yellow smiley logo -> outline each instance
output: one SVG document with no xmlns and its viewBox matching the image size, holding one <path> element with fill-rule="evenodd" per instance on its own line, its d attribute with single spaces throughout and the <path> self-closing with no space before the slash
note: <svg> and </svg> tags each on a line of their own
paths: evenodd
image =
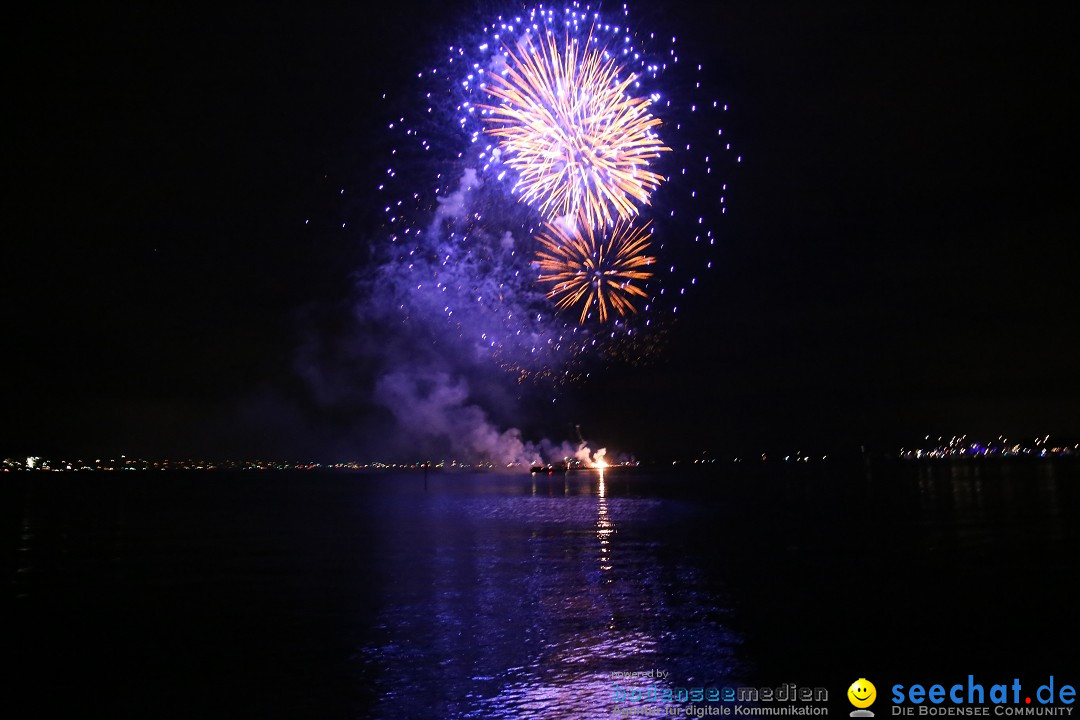
<svg viewBox="0 0 1080 720">
<path fill-rule="evenodd" d="M 864 678 L 860 678 L 849 686 L 847 694 L 848 698 L 852 705 L 857 708 L 866 708 L 873 704 L 876 698 L 876 689 L 874 685 Z"/>
</svg>

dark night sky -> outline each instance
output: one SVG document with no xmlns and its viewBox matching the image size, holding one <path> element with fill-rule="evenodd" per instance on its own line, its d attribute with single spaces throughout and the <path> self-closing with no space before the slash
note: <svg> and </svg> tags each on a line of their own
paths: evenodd
<svg viewBox="0 0 1080 720">
<path fill-rule="evenodd" d="M 581 419 L 601 440 L 641 453 L 897 442 L 925 432 L 1080 434 L 1080 307 L 1075 128 L 1076 44 L 1064 7 L 998 8 L 982 3 L 893 4 L 854 2 L 653 3 L 630 8 L 636 19 L 679 32 L 690 53 L 717 70 L 711 79 L 732 110 L 728 131 L 746 159 L 731 183 L 730 211 L 720 226 L 719 270 L 678 327 L 666 356 L 647 370 L 616 369 L 578 393 Z M 338 442 L 320 445 L 341 420 L 315 411 L 291 367 L 300 334 L 335 331 L 304 320 L 349 296 L 349 272 L 364 256 L 368 151 L 378 143 L 374 99 L 424 61 L 423 47 L 455 19 L 454 9 L 430 2 L 397 4 L 370 15 L 360 3 L 175 6 L 165 10 L 135 4 L 28 9 L 5 24 L 9 74 L 5 253 L 0 268 L 3 292 L 3 428 L 0 453 L 348 454 Z"/>
</svg>

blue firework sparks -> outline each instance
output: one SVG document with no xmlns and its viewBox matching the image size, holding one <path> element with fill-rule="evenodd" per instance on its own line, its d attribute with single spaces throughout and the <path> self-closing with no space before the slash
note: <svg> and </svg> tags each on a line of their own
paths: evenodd
<svg viewBox="0 0 1080 720">
<path fill-rule="evenodd" d="M 725 212 L 726 175 L 740 158 L 727 141 L 721 122 L 728 106 L 708 92 L 704 67 L 680 56 L 677 36 L 635 26 L 627 6 L 608 14 L 587 4 L 572 3 L 560 8 L 537 6 L 505 14 L 466 30 L 447 50 L 441 62 L 417 71 L 412 86 L 400 89 L 404 97 L 384 95 L 386 107 L 401 107 L 387 123 L 389 159 L 374 189 L 383 202 L 385 236 L 368 279 L 370 293 L 391 302 L 402 324 L 415 329 L 436 327 L 455 338 L 455 348 L 527 379 L 573 380 L 589 370 L 594 359 L 647 360 L 694 287 L 708 278 L 717 241 L 714 225 Z M 538 37 L 590 47 L 615 65 L 628 95 L 649 100 L 649 111 L 662 122 L 655 132 L 669 149 L 649 167 L 662 177 L 640 208 L 640 223 L 652 222 L 651 252 L 658 259 L 650 278 L 642 283 L 640 305 L 632 316 L 591 317 L 581 324 L 573 312 L 559 311 L 539 280 L 536 237 L 547 218 L 523 197 L 520 179 L 511 158 L 489 132 L 493 98 L 489 85 L 494 75 L 506 75 L 516 50 L 526 50 Z"/>
</svg>

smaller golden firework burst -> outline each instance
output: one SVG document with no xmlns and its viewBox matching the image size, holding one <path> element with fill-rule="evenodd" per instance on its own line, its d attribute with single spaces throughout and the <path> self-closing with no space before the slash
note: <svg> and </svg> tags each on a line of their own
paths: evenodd
<svg viewBox="0 0 1080 720">
<path fill-rule="evenodd" d="M 650 241 L 649 223 L 636 228 L 629 222 L 618 222 L 607 232 L 596 230 L 580 216 L 577 226 L 569 229 L 561 223 L 544 223 L 544 229 L 535 237 L 541 246 L 536 255 L 536 262 L 540 270 L 539 282 L 552 284 L 547 296 L 555 301 L 556 308 L 562 310 L 581 304 L 579 323 L 583 325 L 595 305 L 601 323 L 605 323 L 612 311 L 621 316 L 637 312 L 632 299 L 646 297 L 646 293 L 636 282 L 647 280 L 653 274 L 645 269 L 655 262 L 655 258 L 646 254 Z"/>
</svg>

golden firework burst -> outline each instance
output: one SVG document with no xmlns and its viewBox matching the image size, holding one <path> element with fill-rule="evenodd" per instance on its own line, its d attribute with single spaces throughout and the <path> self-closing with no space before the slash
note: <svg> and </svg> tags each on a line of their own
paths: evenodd
<svg viewBox="0 0 1080 720">
<path fill-rule="evenodd" d="M 552 283 L 547 295 L 561 311 L 581 303 L 579 323 L 583 325 L 595 305 L 601 323 L 606 322 L 611 310 L 622 316 L 636 312 L 632 298 L 646 298 L 644 290 L 634 283 L 649 279 L 653 273 L 643 269 L 655 262 L 655 258 L 646 254 L 649 244 L 649 223 L 636 229 L 628 222 L 617 222 L 609 233 L 598 232 L 587 224 L 569 229 L 560 223 L 545 223 L 544 229 L 535 237 L 541 246 L 536 255 L 536 262 L 540 270 L 539 283 Z"/>
</svg>

